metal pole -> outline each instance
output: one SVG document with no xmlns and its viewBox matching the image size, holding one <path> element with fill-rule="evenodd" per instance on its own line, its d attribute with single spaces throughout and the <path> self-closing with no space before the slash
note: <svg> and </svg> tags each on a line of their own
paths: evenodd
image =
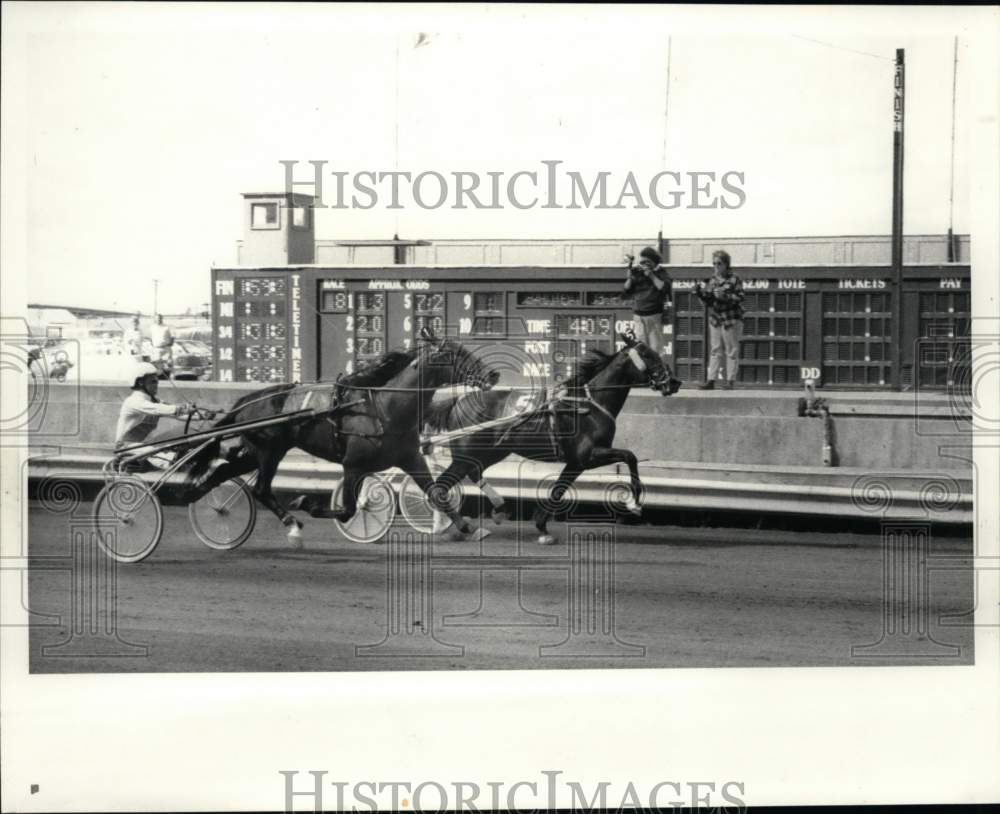
<svg viewBox="0 0 1000 814">
<path fill-rule="evenodd" d="M 954 189 L 955 138 L 955 106 L 957 86 L 957 72 L 958 40 L 957 35 L 954 39 L 953 58 L 953 73 L 951 119 L 951 146 L 949 208 L 948 249 L 947 262 L 956 262 L 957 254 L 953 229 Z"/>
<path fill-rule="evenodd" d="M 903 188 L 905 72 L 904 49 L 897 49 L 895 61 L 893 115 L 893 189 L 892 212 L 892 342 L 894 347 L 891 383 L 894 390 L 902 389 L 902 363 L 903 359 L 902 338 L 903 258 Z"/>
<path fill-rule="evenodd" d="M 154 298 L 153 317 L 155 320 L 155 317 L 158 312 L 158 284 L 159 280 L 156 278 L 153 279 L 154 289 Z"/>
</svg>

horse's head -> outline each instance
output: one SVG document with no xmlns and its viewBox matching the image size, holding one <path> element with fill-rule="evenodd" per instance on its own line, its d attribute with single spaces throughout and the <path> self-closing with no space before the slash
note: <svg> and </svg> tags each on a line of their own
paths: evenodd
<svg viewBox="0 0 1000 814">
<path fill-rule="evenodd" d="M 636 339 L 634 332 L 630 330 L 619 335 L 625 346 L 622 352 L 628 355 L 631 363 L 634 367 L 639 381 L 648 383 L 651 388 L 658 391 L 665 396 L 672 395 L 680 389 L 682 382 L 673 377 L 669 367 L 664 364 L 661 355 L 645 344 Z"/>
<path fill-rule="evenodd" d="M 444 338 L 439 338 L 429 328 L 422 328 L 419 336 L 426 344 L 426 352 L 420 355 L 425 359 L 427 373 L 433 375 L 438 385 L 453 384 L 462 384 L 487 390 L 491 389 L 499 380 L 500 372 L 491 368 L 481 359 L 457 342 Z"/>
</svg>

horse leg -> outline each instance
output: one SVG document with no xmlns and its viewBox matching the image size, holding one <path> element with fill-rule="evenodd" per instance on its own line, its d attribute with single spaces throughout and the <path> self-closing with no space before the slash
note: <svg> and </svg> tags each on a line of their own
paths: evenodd
<svg viewBox="0 0 1000 814">
<path fill-rule="evenodd" d="M 355 514 L 357 510 L 357 496 L 358 488 L 368 473 L 344 467 L 342 487 L 341 493 L 344 504 L 342 510 L 333 512 L 333 517 L 342 523 L 348 522 Z"/>
<path fill-rule="evenodd" d="M 443 496 L 444 490 L 459 486 L 466 479 L 471 483 L 478 486 L 492 503 L 492 517 L 498 525 L 507 515 L 501 511 L 504 507 L 503 500 L 482 476 L 484 468 L 481 460 L 473 455 L 453 453 L 452 463 L 434 482 L 434 488 L 440 487 L 439 494 Z M 438 519 L 443 519 L 446 515 L 434 509 L 435 521 L 434 533 L 445 530 L 447 526 L 438 527 Z M 479 540 L 489 536 L 492 532 L 480 525 L 478 530 Z M 482 515 L 480 510 L 475 519 L 481 523 Z"/>
<path fill-rule="evenodd" d="M 458 474 L 460 480 L 463 476 L 479 488 L 489 501 L 491 505 L 491 517 L 497 525 L 509 519 L 504 500 L 485 478 L 484 472 L 486 468 L 480 460 L 470 457 L 462 460 L 468 460 L 468 466 L 465 471 Z M 454 464 L 449 469 L 454 469 Z"/>
<path fill-rule="evenodd" d="M 607 447 L 593 447 L 586 468 L 590 469 L 614 463 L 625 463 L 629 469 L 630 481 L 630 495 L 625 505 L 626 509 L 633 514 L 638 515 L 642 513 L 639 504 L 642 499 L 642 485 L 639 476 L 636 456 L 630 450 Z"/>
<path fill-rule="evenodd" d="M 418 454 L 412 457 L 403 467 L 416 483 L 426 494 L 433 509 L 446 515 L 451 519 L 457 529 L 464 535 L 471 533 L 472 528 L 461 515 L 460 510 L 452 510 L 448 504 L 447 499 L 448 486 L 445 478 L 452 469 L 455 462 L 436 480 L 432 477 L 426 462 L 422 456 Z M 459 478 L 455 483 L 461 482 Z"/>
<path fill-rule="evenodd" d="M 294 548 L 301 548 L 302 523 L 286 511 L 277 500 L 271 489 L 271 485 L 277 470 L 280 459 L 276 456 L 261 452 L 258 457 L 258 476 L 252 490 L 255 498 L 275 515 L 283 525 L 289 528 L 287 535 Z"/>
<path fill-rule="evenodd" d="M 480 477 L 476 484 L 485 495 L 490 502 L 492 507 L 491 516 L 495 523 L 499 525 L 507 520 L 509 516 L 505 502 L 502 496 L 490 485 L 485 476 L 480 473 Z M 471 474 L 469 479 L 472 480 Z"/>
<path fill-rule="evenodd" d="M 550 505 L 560 501 L 571 484 L 577 479 L 584 469 L 582 466 L 575 465 L 564 468 L 550 491 Z M 556 542 L 556 538 L 547 531 L 547 524 L 553 513 L 540 504 L 536 508 L 534 515 L 534 521 L 539 533 L 538 543 L 544 545 L 550 545 Z"/>
</svg>

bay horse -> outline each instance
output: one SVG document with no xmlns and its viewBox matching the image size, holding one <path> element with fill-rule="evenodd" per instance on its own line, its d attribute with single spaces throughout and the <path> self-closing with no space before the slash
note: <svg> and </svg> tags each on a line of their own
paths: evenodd
<svg viewBox="0 0 1000 814">
<path fill-rule="evenodd" d="M 612 463 L 626 463 L 630 477 L 630 497 L 625 506 L 637 514 L 641 490 L 636 457 L 631 451 L 612 447 L 616 429 L 616 419 L 630 391 L 635 386 L 648 385 L 665 396 L 677 392 L 682 382 L 674 379 L 659 354 L 630 334 L 619 334 L 625 345 L 617 354 L 592 349 L 578 361 L 572 376 L 561 384 L 551 400 L 538 409 L 525 411 L 525 417 L 509 425 L 495 420 L 518 413 L 510 407 L 516 392 L 473 393 L 432 404 L 425 417 L 428 432 L 458 431 L 491 421 L 495 425 L 467 434 L 459 433 L 447 443 L 453 462 L 433 483 L 434 509 L 447 501 L 447 492 L 466 478 L 479 485 L 493 503 L 493 516 L 498 523 L 506 516 L 503 501 L 485 480 L 483 471 L 514 453 L 532 460 L 564 462 L 564 467 L 551 489 L 548 505 L 556 504 L 582 472 Z M 533 514 L 541 545 L 556 542 L 546 527 L 553 512 L 540 503 Z"/>
<path fill-rule="evenodd" d="M 289 529 L 289 536 L 297 545 L 303 525 L 278 502 L 270 488 L 281 460 L 295 446 L 316 457 L 343 465 L 343 508 L 337 512 L 302 498 L 288 508 L 308 508 L 313 517 L 334 517 L 344 523 L 355 515 L 360 486 L 367 475 L 395 467 L 405 470 L 427 494 L 432 504 L 446 512 L 464 534 L 472 529 L 448 504 L 437 505 L 429 489 L 434 481 L 419 448 L 418 416 L 428 407 L 438 387 L 461 384 L 489 390 L 500 376 L 458 343 L 435 335 L 425 328 L 417 347 L 406 351 L 390 351 L 367 367 L 336 381 L 306 385 L 280 384 L 243 396 L 212 428 L 221 428 L 235 423 L 276 416 L 308 408 L 310 401 L 317 410 L 316 415 L 247 432 L 238 437 L 238 444 L 223 454 L 218 440 L 197 456 L 189 470 L 186 500 L 195 500 L 228 479 L 257 471 L 253 495 Z"/>
</svg>

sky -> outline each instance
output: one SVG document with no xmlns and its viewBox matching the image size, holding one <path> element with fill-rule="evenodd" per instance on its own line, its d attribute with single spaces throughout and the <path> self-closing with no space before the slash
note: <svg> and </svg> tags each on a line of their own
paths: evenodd
<svg viewBox="0 0 1000 814">
<path fill-rule="evenodd" d="M 493 172 L 542 171 L 542 160 L 556 160 L 587 179 L 608 171 L 614 196 L 630 171 L 643 183 L 660 171 L 742 173 L 745 203 L 737 209 L 579 209 L 479 210 L 386 208 L 327 210 L 316 213 L 317 239 L 408 238 L 596 238 L 623 237 L 736 237 L 890 233 L 891 224 L 893 50 L 906 49 L 905 232 L 915 234 L 970 231 L 970 144 L 976 76 L 966 64 L 972 32 L 965 18 L 934 14 L 825 16 L 821 9 L 784 17 L 637 8 L 408 7 L 393 15 L 368 7 L 89 5 L 50 12 L 5 6 L 5 55 L 4 90 L 21 103 L 5 106 L 5 127 L 14 127 L 24 151 L 4 153 L 5 166 L 17 162 L 25 180 L 24 263 L 28 301 L 150 310 L 153 278 L 158 278 L 161 310 L 177 312 L 209 300 L 209 267 L 232 265 L 243 226 L 241 192 L 280 190 L 285 180 L 281 160 L 300 161 L 302 179 L 311 178 L 310 160 L 325 160 L 327 171 Z M 950 206 L 954 36 L 959 36 L 954 152 L 954 206 Z"/>
</svg>

